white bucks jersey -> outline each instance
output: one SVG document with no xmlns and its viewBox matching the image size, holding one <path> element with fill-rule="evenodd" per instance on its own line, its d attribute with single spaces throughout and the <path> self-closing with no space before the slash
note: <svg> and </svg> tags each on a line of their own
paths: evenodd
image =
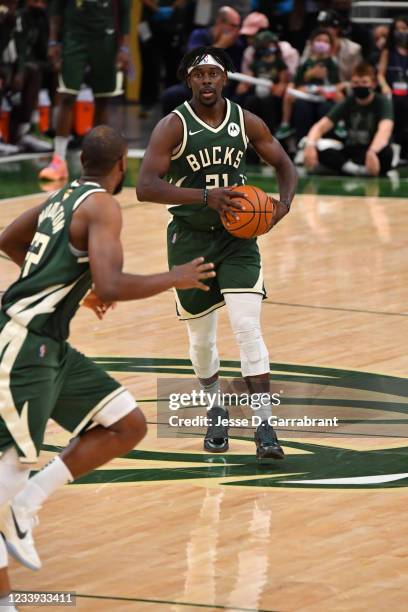
<svg viewBox="0 0 408 612">
<path fill-rule="evenodd" d="M 216 128 L 207 124 L 196 115 L 190 104 L 186 102 L 173 111 L 181 120 L 183 127 L 183 138 L 181 144 L 173 153 L 166 181 L 180 187 L 204 189 L 241 185 L 246 183 L 245 155 L 248 141 L 245 130 L 243 112 L 240 106 L 226 99 L 226 113 L 223 122 Z M 209 230 L 215 227 L 222 227 L 219 215 L 216 211 L 203 207 L 203 203 L 200 201 L 195 204 L 178 206 L 172 206 L 168 209 L 174 216 L 181 219 L 196 229 Z"/>
</svg>

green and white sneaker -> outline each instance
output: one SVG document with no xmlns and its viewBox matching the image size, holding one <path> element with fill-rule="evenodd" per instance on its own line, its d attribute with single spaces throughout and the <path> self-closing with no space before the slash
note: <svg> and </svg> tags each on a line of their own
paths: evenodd
<svg viewBox="0 0 408 612">
<path fill-rule="evenodd" d="M 39 556 L 35 548 L 32 532 L 33 528 L 38 525 L 38 517 L 36 511 L 30 511 L 24 507 L 6 503 L 0 511 L 0 531 L 4 539 L 9 554 L 13 557 L 20 563 L 32 570 L 39 570 L 42 566 Z"/>
</svg>

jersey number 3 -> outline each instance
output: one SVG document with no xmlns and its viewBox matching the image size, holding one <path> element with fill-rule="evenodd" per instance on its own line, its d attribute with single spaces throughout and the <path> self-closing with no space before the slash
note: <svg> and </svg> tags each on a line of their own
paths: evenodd
<svg viewBox="0 0 408 612">
<path fill-rule="evenodd" d="M 37 265 L 40 261 L 45 251 L 50 240 L 50 236 L 37 231 L 33 238 L 30 246 L 25 258 L 23 271 L 22 274 L 22 278 L 26 277 L 29 273 L 32 265 Z"/>
</svg>

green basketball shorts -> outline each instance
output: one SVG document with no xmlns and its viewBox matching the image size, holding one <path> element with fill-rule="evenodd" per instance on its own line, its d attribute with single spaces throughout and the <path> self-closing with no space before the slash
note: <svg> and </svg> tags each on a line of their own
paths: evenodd
<svg viewBox="0 0 408 612">
<path fill-rule="evenodd" d="M 215 264 L 216 277 L 205 281 L 211 290 L 205 292 L 199 289 L 175 290 L 177 316 L 181 320 L 186 320 L 203 316 L 225 304 L 224 295 L 228 293 L 257 293 L 266 297 L 263 278 L 261 259 L 256 239 L 242 239 L 234 237 L 223 228 L 212 231 L 200 231 L 192 228 L 174 217 L 168 226 L 167 235 L 169 268 L 186 263 L 200 256 L 204 257 L 206 262 L 211 262 Z"/>
<path fill-rule="evenodd" d="M 127 390 L 123 387 L 96 364 L 65 342 L 58 342 L 48 337 L 38 335 L 4 316 L 0 312 L 0 454 L 12 445 L 16 446 L 21 461 L 29 463 L 36 461 L 43 442 L 47 421 L 51 418 L 66 430 L 76 435 L 87 428 L 93 419 L 100 424 L 107 426 L 118 420 L 135 408 L 136 403 Z M 102 415 L 111 422 L 104 423 Z"/>
<path fill-rule="evenodd" d="M 113 32 L 97 39 L 91 38 L 87 39 L 67 33 L 64 37 L 62 51 L 62 67 L 59 76 L 58 92 L 76 95 L 80 89 L 82 83 L 86 82 L 92 89 L 95 97 L 112 97 L 123 93 L 122 82 L 122 73 L 117 71 L 115 62 L 116 56 L 116 38 Z M 90 72 L 85 72 L 88 67 Z"/>
</svg>

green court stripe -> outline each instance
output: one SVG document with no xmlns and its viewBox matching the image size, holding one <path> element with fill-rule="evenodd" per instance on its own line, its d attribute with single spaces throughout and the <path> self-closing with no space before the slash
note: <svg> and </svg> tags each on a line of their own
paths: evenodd
<svg viewBox="0 0 408 612">
<path fill-rule="evenodd" d="M 296 397 L 289 397 L 287 396 L 282 399 L 280 406 L 282 408 L 292 405 L 306 406 L 310 407 L 321 406 L 328 408 L 332 407 L 337 408 L 359 408 L 371 410 L 379 410 L 387 412 L 394 412 L 408 414 L 408 403 L 389 401 L 352 400 L 333 398 L 318 398 Z M 137 399 L 138 403 L 152 403 L 165 402 L 170 401 L 168 397 L 155 398 Z M 202 405 L 193 405 L 183 406 L 183 410 L 187 410 L 199 408 L 203 408 Z M 233 408 L 241 407 L 236 404 L 229 404 Z M 374 417 L 366 419 L 370 422 Z M 299 418 L 289 416 L 286 418 Z"/>
<path fill-rule="evenodd" d="M 298 431 L 279 426 L 274 426 L 274 430 L 278 433 L 288 432 L 287 433 L 289 437 L 297 438 L 306 435 L 315 437 L 334 438 L 338 436 L 353 437 L 370 437 L 408 439 L 408 436 L 401 434 L 382 434 L 356 432 L 325 431 L 309 430 L 303 428 Z M 339 420 L 339 424 L 376 424 L 377 422 L 371 421 Z M 178 436 L 183 436 L 187 438 L 204 435 L 201 433 L 187 432 L 177 431 Z M 256 428 L 255 427 L 245 427 L 231 427 L 231 429 L 238 429 L 247 431 L 252 434 Z M 396 422 L 391 420 L 379 424 L 383 425 L 402 424 L 407 424 L 408 421 Z M 169 424 L 165 422 L 145 421 L 149 425 L 165 426 Z M 245 440 L 251 440 L 251 438 L 242 438 Z M 234 438 L 234 436 L 230 435 L 230 439 Z"/>
<path fill-rule="evenodd" d="M 390 316 L 408 317 L 408 313 L 391 312 L 383 311 L 374 311 L 361 309 L 321 306 L 303 304 L 272 301 L 268 300 L 263 301 L 266 304 L 287 306 L 290 307 L 302 308 L 322 310 L 338 311 L 345 312 L 353 312 L 365 314 L 381 315 Z"/>
<path fill-rule="evenodd" d="M 233 607 L 229 606 L 210 604 L 203 604 L 188 602 L 184 602 L 169 600 L 164 600 L 141 598 L 137 598 L 114 596 L 108 596 L 92 595 L 76 593 L 76 598 L 84 598 L 104 600 L 137 602 L 165 605 L 173 605 L 186 606 L 209 609 L 229 610 Z M 247 608 L 234 606 L 234 610 L 238 612 L 276 612 L 278 611 L 256 608 Z"/>
<path fill-rule="evenodd" d="M 405 379 L 389 375 L 373 373 L 356 370 L 349 370 L 329 367 L 315 366 L 311 366 L 304 364 L 288 364 L 271 362 L 270 367 L 272 371 L 294 372 L 304 374 L 319 374 L 328 377 L 338 377 L 351 376 L 365 380 L 380 379 L 398 382 Z M 183 365 L 192 368 L 190 359 L 172 358 L 134 357 L 102 356 L 90 357 L 97 363 L 102 365 L 111 364 L 120 364 L 126 367 L 128 365 L 136 365 L 151 366 L 155 365 L 166 366 L 174 366 Z M 232 367 L 240 369 L 240 362 L 237 360 L 221 360 L 221 367 Z M 182 370 L 175 370 L 176 372 Z"/>
<path fill-rule="evenodd" d="M 336 387 L 357 389 L 401 396 L 408 397 L 408 384 L 406 379 L 398 379 L 391 377 L 379 375 L 375 377 L 366 376 L 362 373 L 361 377 L 355 374 L 348 378 L 346 377 L 340 379 L 327 377 L 296 375 L 298 374 L 279 374 L 279 382 L 296 382 L 310 384 L 316 384 L 329 387 Z M 120 363 L 113 364 L 103 363 L 104 369 L 110 372 L 131 372 L 161 374 L 189 374 L 194 377 L 195 375 L 192 369 L 182 368 L 171 368 L 152 366 L 125 366 Z M 237 376 L 237 372 L 230 370 L 219 370 L 220 377 L 227 377 L 231 378 Z M 276 376 L 272 374 L 269 379 L 276 382 Z"/>
</svg>

